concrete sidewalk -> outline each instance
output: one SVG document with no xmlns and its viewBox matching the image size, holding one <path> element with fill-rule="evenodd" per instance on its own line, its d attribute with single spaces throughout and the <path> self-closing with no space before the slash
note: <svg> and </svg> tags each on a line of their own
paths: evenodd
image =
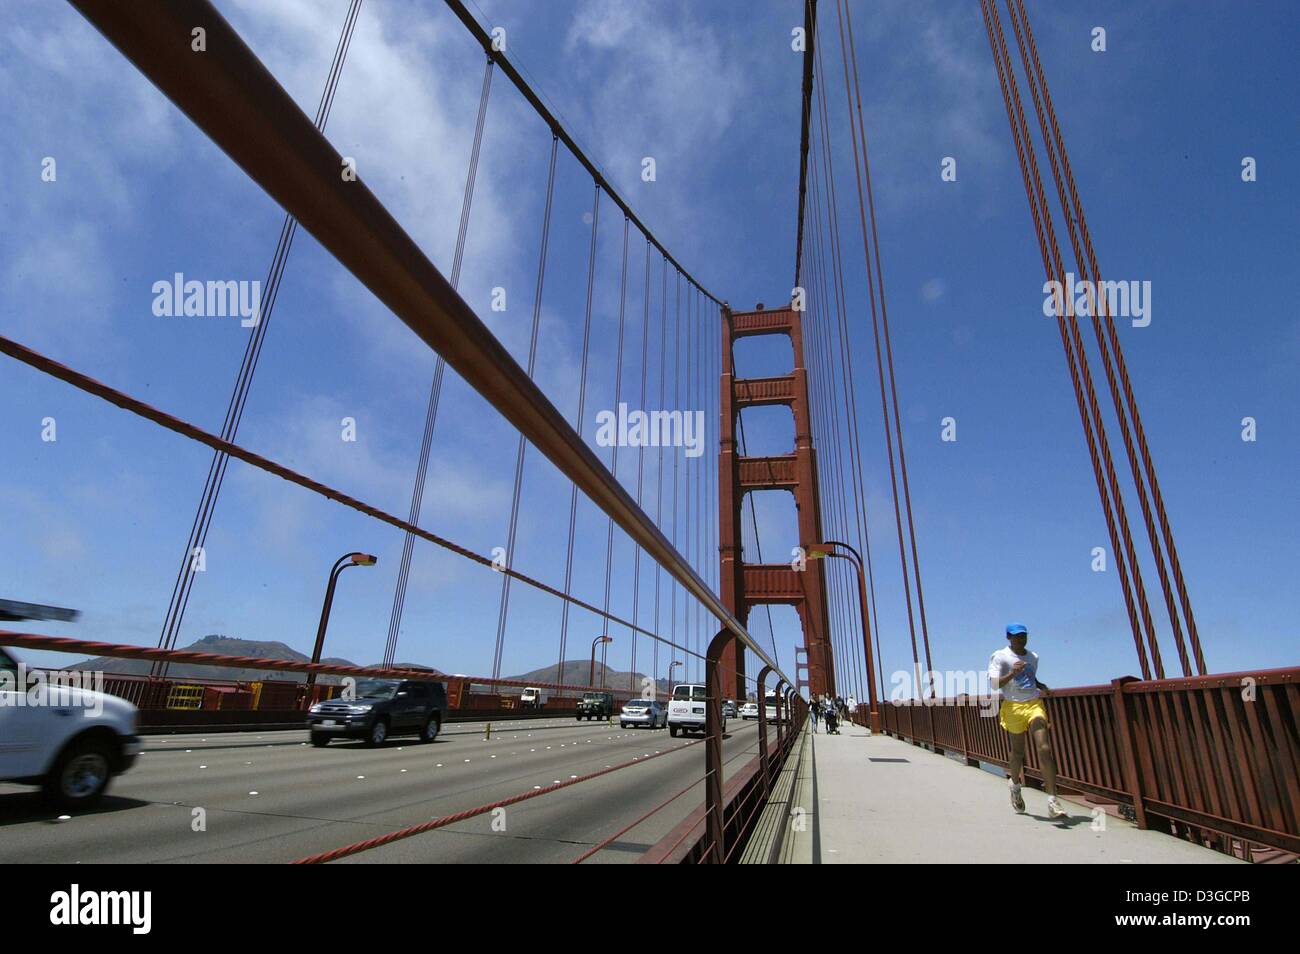
<svg viewBox="0 0 1300 954">
<path fill-rule="evenodd" d="M 1138 829 L 1131 823 L 1062 797 L 1071 816 L 1055 822 L 1047 818 L 1045 793 L 1025 786 L 1026 814 L 1016 814 L 1010 806 L 1007 780 L 929 750 L 854 726 L 844 726 L 838 736 L 827 736 L 823 728 L 811 738 L 815 809 L 812 827 L 812 861 L 826 863 L 1119 863 L 1236 864 L 1236 859 L 1162 833 Z"/>
</svg>

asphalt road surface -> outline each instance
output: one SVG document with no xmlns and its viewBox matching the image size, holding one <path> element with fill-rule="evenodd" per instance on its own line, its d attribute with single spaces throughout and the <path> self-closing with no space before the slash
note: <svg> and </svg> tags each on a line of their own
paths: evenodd
<svg viewBox="0 0 1300 954">
<path fill-rule="evenodd" d="M 306 744 L 306 731 L 145 736 L 145 750 L 131 771 L 115 779 L 99 809 L 61 820 L 31 788 L 0 783 L 0 863 L 286 862 L 374 837 L 658 752 L 664 756 L 510 806 L 343 859 L 347 863 L 567 863 L 690 785 L 689 791 L 591 857 L 587 863 L 631 863 L 703 802 L 704 751 L 700 735 L 672 739 L 666 730 L 623 729 L 603 723 L 557 719 L 494 724 L 490 742 L 481 723 L 451 724 L 432 745 L 401 737 L 373 750 L 354 742 L 336 742 L 323 750 Z M 723 749 L 727 777 L 757 755 L 757 723 L 730 719 Z"/>
</svg>

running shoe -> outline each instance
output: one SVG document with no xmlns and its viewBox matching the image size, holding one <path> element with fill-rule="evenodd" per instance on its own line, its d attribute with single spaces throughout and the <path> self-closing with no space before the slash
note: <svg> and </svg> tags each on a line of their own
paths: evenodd
<svg viewBox="0 0 1300 954">
<path fill-rule="evenodd" d="M 1016 813 L 1024 813 L 1027 809 L 1019 786 L 1010 786 L 1010 796 L 1012 807 Z"/>
<path fill-rule="evenodd" d="M 1048 811 L 1049 817 L 1055 819 L 1068 817 L 1068 812 L 1059 802 L 1055 796 L 1048 798 Z"/>
</svg>

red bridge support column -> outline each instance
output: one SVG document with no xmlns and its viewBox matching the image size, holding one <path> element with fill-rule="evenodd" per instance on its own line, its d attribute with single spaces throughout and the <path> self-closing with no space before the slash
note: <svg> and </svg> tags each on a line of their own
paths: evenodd
<svg viewBox="0 0 1300 954">
<path fill-rule="evenodd" d="M 807 369 L 804 358 L 800 313 L 791 307 L 767 311 L 761 307 L 751 312 L 736 312 L 723 308 L 719 487 L 720 525 L 721 601 L 737 618 L 746 623 L 752 606 L 766 603 L 794 605 L 800 616 L 807 655 L 808 685 L 812 694 L 836 693 L 823 560 L 808 560 L 800 570 L 790 564 L 745 564 L 742 559 L 741 517 L 745 492 L 778 488 L 793 493 L 798 515 L 799 543 L 805 550 L 822 541 L 817 464 L 813 443 Z M 741 457 L 736 439 L 737 417 L 744 407 L 778 405 L 789 407 L 795 422 L 795 446 L 791 454 L 772 457 Z M 783 334 L 791 339 L 795 367 L 790 375 L 769 378 L 737 379 L 732 354 L 734 341 L 744 336 Z M 723 686 L 734 686 L 736 699 L 746 698 L 743 648 L 732 642 L 719 660 Z"/>
</svg>

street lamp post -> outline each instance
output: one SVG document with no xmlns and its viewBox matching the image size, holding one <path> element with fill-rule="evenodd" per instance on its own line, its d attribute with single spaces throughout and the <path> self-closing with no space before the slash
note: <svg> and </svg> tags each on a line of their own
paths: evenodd
<svg viewBox="0 0 1300 954">
<path fill-rule="evenodd" d="M 591 652 L 591 663 L 589 671 L 589 686 L 594 686 L 594 672 L 595 652 L 596 646 L 600 644 L 613 642 L 613 638 L 606 635 L 596 637 L 593 641 Z"/>
<path fill-rule="evenodd" d="M 684 665 L 683 661 L 679 660 L 673 660 L 670 664 L 667 675 L 667 680 L 669 684 L 669 691 L 671 695 L 671 688 L 673 681 L 673 672 L 678 667 L 683 667 Z"/>
<path fill-rule="evenodd" d="M 362 552 L 351 552 L 338 559 L 332 568 L 330 573 L 312 656 L 311 663 L 319 663 L 322 654 L 325 635 L 331 611 L 337 579 L 342 571 L 351 566 L 374 566 L 377 562 L 377 557 Z M 315 672 L 308 674 L 307 685 L 309 694 L 315 682 Z"/>
<path fill-rule="evenodd" d="M 867 666 L 870 720 L 873 733 L 879 732 L 881 727 L 875 685 L 871 678 L 874 657 L 871 644 L 871 635 L 867 607 L 867 594 L 864 568 L 860 555 L 856 549 L 845 543 L 829 539 L 809 550 L 808 557 L 813 558 L 826 557 L 844 559 L 854 564 L 856 569 L 859 583 L 859 596 L 861 619 Z M 848 555 L 829 548 L 841 548 L 848 551 Z"/>
</svg>

